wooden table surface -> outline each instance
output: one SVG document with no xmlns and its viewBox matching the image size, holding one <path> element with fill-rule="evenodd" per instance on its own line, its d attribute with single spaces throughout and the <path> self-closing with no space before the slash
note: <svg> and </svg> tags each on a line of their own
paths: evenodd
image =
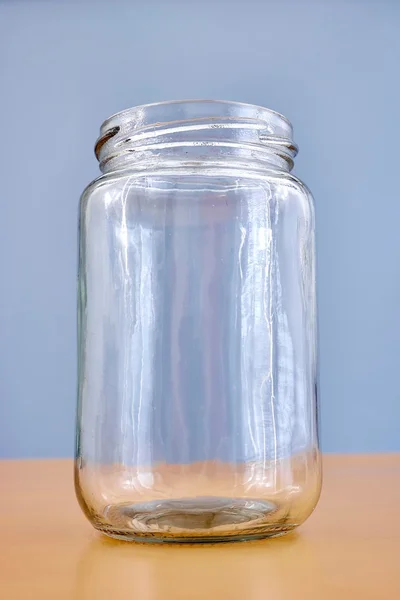
<svg viewBox="0 0 400 600">
<path fill-rule="evenodd" d="M 298 531 L 285 537 L 256 542 L 187 546 L 152 545 L 112 541 L 95 532 L 81 513 L 75 500 L 72 481 L 72 462 L 67 460 L 35 461 L 0 461 L 0 598 L 6 600 L 101 600 L 105 599 L 160 600 L 240 600 L 314 600 L 400 599 L 400 455 L 365 455 L 361 456 L 325 456 L 323 495 L 316 511 Z"/>
</svg>

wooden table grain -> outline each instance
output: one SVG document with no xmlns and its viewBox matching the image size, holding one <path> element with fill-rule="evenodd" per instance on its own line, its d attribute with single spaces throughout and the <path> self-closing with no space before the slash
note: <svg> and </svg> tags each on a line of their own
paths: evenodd
<svg viewBox="0 0 400 600">
<path fill-rule="evenodd" d="M 256 542 L 189 546 L 148 545 L 109 540 L 94 531 L 81 513 L 75 500 L 72 482 L 72 462 L 67 460 L 31 461 L 0 461 L 0 598 L 6 600 L 123 600 L 198 600 L 267 600 L 347 600 L 400 599 L 400 455 L 394 455 L 328 456 L 324 458 L 324 483 L 322 496 L 316 511 L 298 531 L 285 537 Z"/>
</svg>

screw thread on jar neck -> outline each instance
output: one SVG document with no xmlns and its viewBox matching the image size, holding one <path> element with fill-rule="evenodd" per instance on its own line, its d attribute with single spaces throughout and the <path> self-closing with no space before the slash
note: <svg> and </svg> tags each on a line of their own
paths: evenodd
<svg viewBox="0 0 400 600">
<path fill-rule="evenodd" d="M 293 160 L 297 153 L 297 148 L 292 139 L 293 131 L 291 124 L 285 117 L 271 110 L 253 105 L 222 101 L 191 100 L 144 105 L 125 110 L 112 116 L 103 123 L 95 149 L 102 173 L 126 168 L 138 170 L 179 166 L 195 168 L 202 166 L 231 166 L 235 164 L 256 168 L 266 164 L 280 170 L 290 171 L 293 166 Z"/>
</svg>

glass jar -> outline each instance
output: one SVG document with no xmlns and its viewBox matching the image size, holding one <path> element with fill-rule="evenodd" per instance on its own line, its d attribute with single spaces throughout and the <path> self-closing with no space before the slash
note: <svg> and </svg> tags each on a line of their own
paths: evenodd
<svg viewBox="0 0 400 600">
<path fill-rule="evenodd" d="M 111 116 L 102 126 L 96 152 L 103 174 L 86 188 L 81 199 L 79 269 L 79 390 L 75 477 L 78 501 L 94 527 L 113 537 L 130 540 L 180 542 L 243 540 L 281 535 L 300 525 L 313 511 L 321 490 L 321 462 L 318 447 L 316 381 L 316 316 L 313 201 L 307 187 L 290 173 L 296 153 L 291 124 L 281 115 L 265 108 L 233 102 L 185 101 L 139 106 Z"/>
</svg>

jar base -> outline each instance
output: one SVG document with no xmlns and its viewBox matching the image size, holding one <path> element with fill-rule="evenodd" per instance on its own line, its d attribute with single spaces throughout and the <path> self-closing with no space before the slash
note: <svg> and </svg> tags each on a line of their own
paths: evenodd
<svg viewBox="0 0 400 600">
<path fill-rule="evenodd" d="M 95 527 L 107 535 L 116 539 L 146 542 L 207 543 L 251 540 L 282 535 L 294 529 L 297 525 L 288 521 L 288 511 L 266 500 L 238 499 L 215 497 L 198 497 L 133 504 L 129 503 L 110 505 L 105 508 L 102 519 L 95 522 Z"/>
<path fill-rule="evenodd" d="M 138 535 L 132 532 L 107 530 L 107 529 L 97 528 L 99 532 L 110 538 L 120 541 L 153 544 L 212 544 L 221 543 L 244 542 L 263 540 L 263 539 L 280 537 L 291 533 L 297 526 L 290 526 L 285 529 L 277 531 L 273 531 L 243 535 L 236 535 L 192 537 L 187 536 L 183 537 L 170 537 Z"/>
</svg>

